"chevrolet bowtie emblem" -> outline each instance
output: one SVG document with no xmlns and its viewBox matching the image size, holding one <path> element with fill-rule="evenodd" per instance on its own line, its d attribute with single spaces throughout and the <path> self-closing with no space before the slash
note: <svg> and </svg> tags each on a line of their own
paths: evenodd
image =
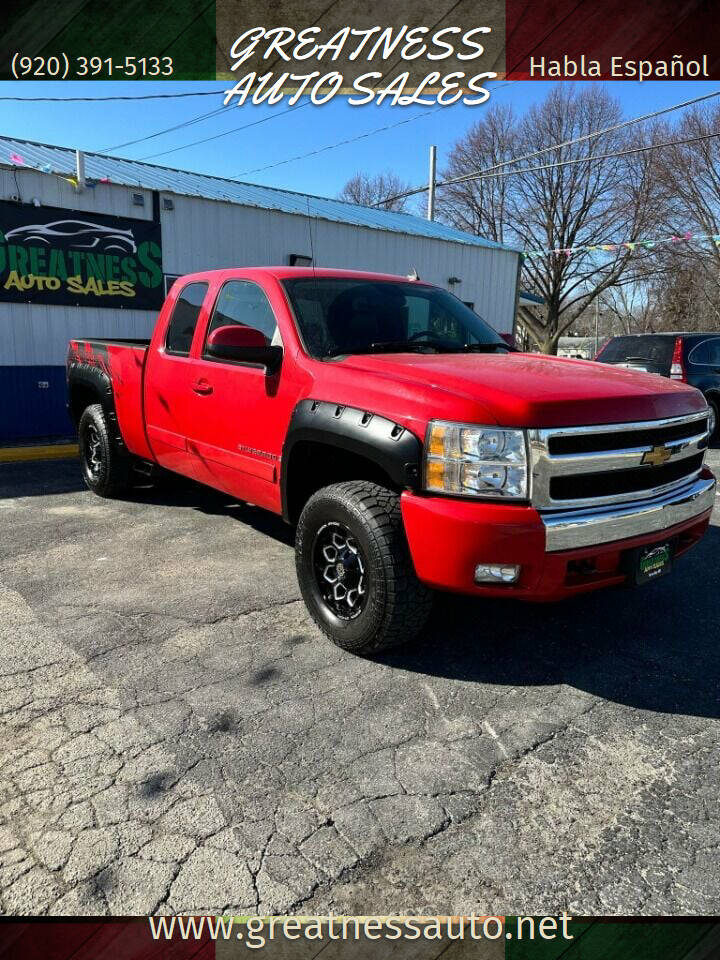
<svg viewBox="0 0 720 960">
<path fill-rule="evenodd" d="M 651 450 L 644 453 L 641 462 L 643 464 L 649 464 L 655 466 L 663 465 L 673 454 L 673 449 L 666 446 L 654 446 Z"/>
</svg>

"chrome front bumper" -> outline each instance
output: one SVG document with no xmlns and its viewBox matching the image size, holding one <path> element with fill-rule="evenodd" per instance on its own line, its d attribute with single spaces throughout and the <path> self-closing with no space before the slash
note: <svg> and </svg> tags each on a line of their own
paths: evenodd
<svg viewBox="0 0 720 960">
<path fill-rule="evenodd" d="M 546 552 L 553 552 L 603 544 L 655 532 L 661 532 L 675 525 L 703 514 L 714 506 L 716 482 L 714 478 L 700 477 L 669 492 L 646 499 L 590 509 L 565 510 L 561 512 L 541 513 L 546 532 Z"/>
</svg>

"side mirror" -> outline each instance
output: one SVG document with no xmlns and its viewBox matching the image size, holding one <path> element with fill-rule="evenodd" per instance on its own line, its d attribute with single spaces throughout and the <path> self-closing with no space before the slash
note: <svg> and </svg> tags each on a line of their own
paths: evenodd
<svg viewBox="0 0 720 960">
<path fill-rule="evenodd" d="M 215 329 L 207 339 L 206 354 L 219 359 L 236 362 L 257 364 L 265 367 L 268 373 L 274 373 L 279 367 L 282 360 L 283 351 L 281 347 L 270 345 L 262 332 L 254 328 L 240 325 L 226 325 Z"/>
</svg>

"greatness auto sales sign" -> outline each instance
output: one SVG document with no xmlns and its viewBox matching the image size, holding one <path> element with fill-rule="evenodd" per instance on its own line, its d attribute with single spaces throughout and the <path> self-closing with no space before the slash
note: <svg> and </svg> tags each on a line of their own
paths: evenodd
<svg viewBox="0 0 720 960">
<path fill-rule="evenodd" d="M 163 301 L 163 279 L 160 223 L 72 210 L 0 202 L 0 301 L 58 304 L 62 305 L 143 309 L 158 309 Z"/>
</svg>

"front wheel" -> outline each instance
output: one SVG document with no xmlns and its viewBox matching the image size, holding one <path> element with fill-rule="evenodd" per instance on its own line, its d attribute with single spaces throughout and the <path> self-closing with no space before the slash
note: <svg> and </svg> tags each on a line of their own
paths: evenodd
<svg viewBox="0 0 720 960">
<path fill-rule="evenodd" d="M 398 495 L 377 484 L 364 481 L 348 481 L 323 488 L 308 500 L 299 520 L 296 541 L 296 567 L 301 592 L 311 615 L 323 632 L 338 646 L 354 653 L 368 655 L 400 645 L 418 634 L 426 622 L 432 603 L 432 592 L 420 583 L 414 571 L 403 528 Z"/>
<path fill-rule="evenodd" d="M 102 497 L 114 497 L 123 493 L 131 486 L 131 459 L 118 450 L 111 438 L 104 410 L 100 404 L 94 404 L 85 409 L 80 419 L 78 427 L 78 442 L 84 481 L 90 490 Z"/>
</svg>

